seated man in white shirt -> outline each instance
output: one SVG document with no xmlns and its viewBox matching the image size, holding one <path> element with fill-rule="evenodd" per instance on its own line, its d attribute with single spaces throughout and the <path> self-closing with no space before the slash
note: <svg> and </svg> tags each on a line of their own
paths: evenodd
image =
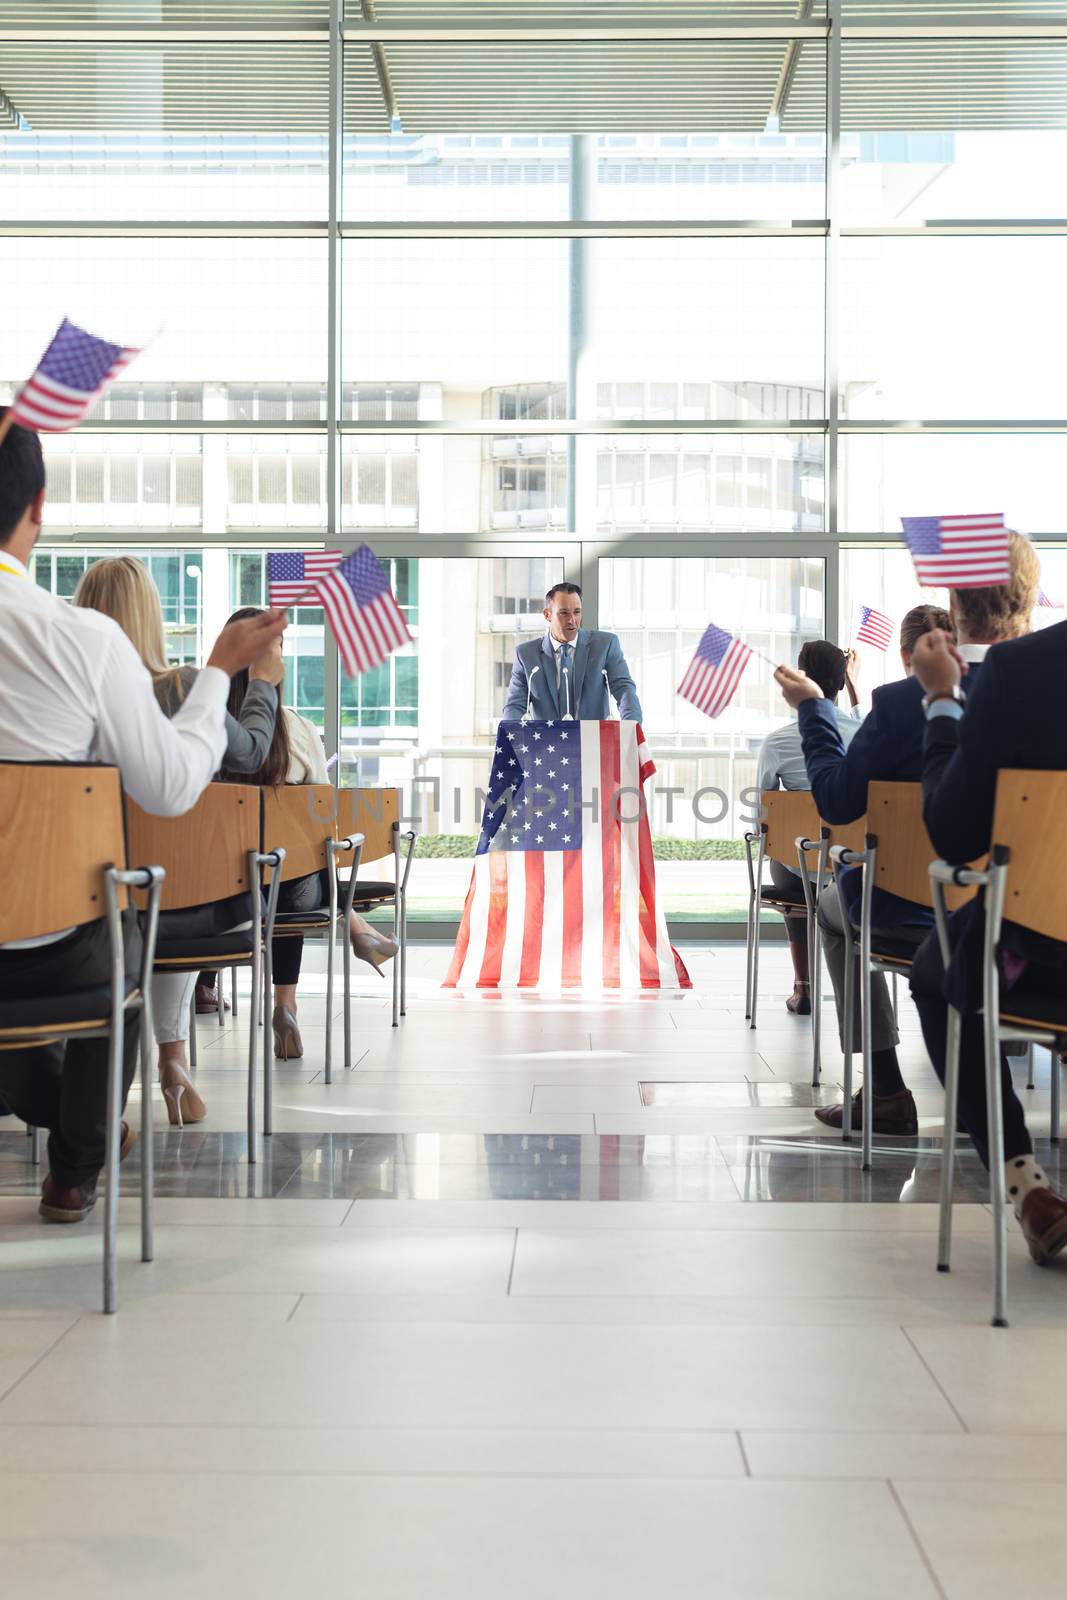
<svg viewBox="0 0 1067 1600">
<path fill-rule="evenodd" d="M 27 568 L 44 516 L 45 470 L 38 435 L 14 425 L 0 444 L 0 761 L 100 761 L 118 766 L 125 791 L 150 813 L 178 816 L 191 808 L 218 768 L 226 745 L 224 718 L 231 675 L 261 656 L 286 625 L 285 612 L 267 612 L 225 628 L 178 713 L 169 720 L 158 707 L 150 676 L 124 632 L 110 619 L 59 600 L 31 581 Z M 26 1122 L 49 1129 L 49 1171 L 42 1188 L 41 1215 L 51 1222 L 78 1222 L 92 1208 L 105 1148 L 107 1040 L 73 1040 L 67 1044 L 0 1052 L 0 1097 Z M 102 921 L 26 944 L 0 943 L 0 993 L 29 998 L 106 984 L 110 974 L 106 927 Z M 135 912 L 125 915 L 126 969 L 136 971 L 141 947 Z M 136 1062 L 137 1030 L 126 1032 L 123 1098 L 128 1090 Z M 123 1154 L 133 1141 L 123 1124 Z"/>
<path fill-rule="evenodd" d="M 819 684 L 825 698 L 833 704 L 836 722 L 846 748 L 863 721 L 857 694 L 858 656 L 854 650 L 847 653 L 826 640 L 806 642 L 798 658 L 799 670 Z M 760 791 L 789 790 L 810 790 L 798 721 L 797 717 L 766 736 L 758 756 L 757 784 Z M 806 916 L 803 910 L 784 918 L 795 974 L 794 990 L 785 1007 L 795 1015 L 809 1015 L 811 1008 Z M 803 898 L 802 882 L 794 867 L 774 860 L 770 863 L 771 882 L 779 889 Z M 851 709 L 846 713 L 835 703 L 842 689 L 847 691 Z"/>
</svg>

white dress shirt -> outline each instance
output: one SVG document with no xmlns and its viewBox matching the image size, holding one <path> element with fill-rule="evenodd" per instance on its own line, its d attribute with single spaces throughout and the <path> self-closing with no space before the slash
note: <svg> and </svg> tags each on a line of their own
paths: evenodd
<svg viewBox="0 0 1067 1600">
<path fill-rule="evenodd" d="M 151 677 L 125 634 L 112 619 L 58 599 L 30 580 L 25 568 L 8 552 L 0 549 L 0 760 L 80 762 L 96 760 L 118 766 L 125 792 L 150 813 L 174 817 L 190 809 L 217 770 L 226 746 L 224 717 L 230 681 L 220 669 L 204 668 L 174 719 L 168 719 L 158 707 Z M 62 931 L 6 948 L 45 943 L 72 930 Z"/>
<path fill-rule="evenodd" d="M 224 716 L 230 681 L 220 669 L 208 667 L 201 671 L 180 710 L 169 720 L 157 706 L 152 680 L 126 635 L 112 619 L 58 599 L 30 580 L 25 569 L 6 550 L 0 555 L 0 759 L 27 761 L 100 761 L 118 766 L 125 792 L 151 814 L 179 816 L 191 808 L 218 768 L 226 746 Z"/>
<path fill-rule="evenodd" d="M 759 751 L 757 769 L 757 787 L 762 791 L 772 791 L 780 788 L 793 791 L 809 790 L 811 786 L 807 773 L 798 721 L 794 719 L 766 736 Z M 858 707 L 847 713 L 835 704 L 834 715 L 842 740 L 846 749 L 862 724 L 863 714 Z"/>
</svg>

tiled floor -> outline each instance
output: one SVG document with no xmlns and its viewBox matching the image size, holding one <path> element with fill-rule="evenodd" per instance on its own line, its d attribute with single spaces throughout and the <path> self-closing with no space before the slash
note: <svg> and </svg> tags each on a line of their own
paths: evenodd
<svg viewBox="0 0 1067 1600">
<path fill-rule="evenodd" d="M 52 1230 L 37 1222 L 27 1139 L 0 1121 L 0 1589 L 14 1600 L 60 1588 L 95 1597 L 286 1595 L 344 1581 L 378 1597 L 571 1595 L 969 1597 L 1056 1591 L 1050 1532 L 1067 1489 L 1067 1403 L 1056 1377 L 1067 1350 L 1067 1269 L 1036 1270 L 1013 1232 L 1010 1255 L 1011 1329 L 988 1327 L 990 1240 L 982 1171 L 966 1143 L 959 1154 L 954 1272 L 934 1272 L 941 1099 L 906 1001 L 902 1063 L 920 1106 L 919 1138 L 878 1143 L 873 1173 L 813 1119 L 812 1107 L 836 1096 L 841 1058 L 828 1037 L 823 1087 L 812 1089 L 808 1027 L 783 1010 L 787 956 L 777 945 L 764 952 L 764 1012 L 754 1033 L 742 1017 L 743 951 L 725 946 L 686 950 L 694 992 L 615 1003 L 457 997 L 438 988 L 448 952 L 429 946 L 412 951 L 410 1015 L 392 1031 L 386 983 L 357 979 L 355 1071 L 343 1073 L 338 1023 L 334 1083 L 324 1083 L 321 952 L 309 951 L 304 1060 L 275 1070 L 275 1132 L 249 1165 L 245 1139 L 245 1011 L 225 1029 L 201 1022 L 199 1081 L 211 1114 L 199 1127 L 170 1131 L 156 1103 L 157 1252 L 150 1266 L 137 1260 L 138 1153 L 125 1165 L 120 1314 L 99 1315 L 100 1223 Z M 1039 1053 L 1038 1089 L 1023 1096 L 1039 1139 L 1047 1134 L 1048 1058 Z M 1042 1158 L 1063 1183 L 1059 1153 L 1041 1143 Z"/>
</svg>

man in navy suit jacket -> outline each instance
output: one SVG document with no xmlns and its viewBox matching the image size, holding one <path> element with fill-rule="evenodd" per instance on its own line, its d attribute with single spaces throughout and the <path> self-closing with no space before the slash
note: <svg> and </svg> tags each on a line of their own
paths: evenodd
<svg viewBox="0 0 1067 1600">
<path fill-rule="evenodd" d="M 846 751 L 817 686 L 789 667 L 780 667 L 775 675 L 789 704 L 797 708 L 805 759 L 819 815 L 831 824 L 845 824 L 865 815 L 870 781 L 920 781 L 923 769 L 923 688 L 914 676 L 874 691 L 871 711 Z M 1041 574 L 1032 544 L 1019 534 L 1012 534 L 1012 582 L 1007 585 L 951 592 L 951 626 L 956 632 L 969 683 L 974 684 L 990 646 L 1028 630 Z M 899 1038 L 885 977 L 875 972 L 871 987 L 873 1125 L 876 1133 L 915 1136 L 919 1127 L 914 1100 L 902 1077 L 897 1056 Z M 859 872 L 842 879 L 843 908 L 833 886 L 820 894 L 819 922 L 842 1032 L 846 949 L 843 916 L 859 921 Z M 933 925 L 930 910 L 876 890 L 872 910 L 873 927 L 900 934 L 904 927 L 923 930 Z M 944 614 L 931 607 L 918 607 L 905 618 L 901 631 L 902 647 L 913 653 L 924 634 L 943 627 Z M 827 1126 L 841 1128 L 845 1113 L 843 1106 L 817 1108 L 816 1117 Z M 853 1100 L 852 1126 L 862 1126 L 862 1088 Z M 860 1018 L 855 1007 L 853 1050 L 860 1049 Z"/>
<path fill-rule="evenodd" d="M 965 709 L 957 702 L 962 670 L 943 633 L 931 634 L 916 651 L 915 670 L 927 692 L 923 781 L 924 819 L 934 847 L 945 859 L 957 863 L 981 858 L 991 847 L 997 776 L 1002 769 L 1067 770 L 1067 622 L 997 647 L 973 689 L 964 677 Z M 936 936 L 929 937 L 915 956 L 911 984 L 927 1047 L 937 1074 L 944 1080 L 948 999 L 962 1012 L 958 1114 L 986 1167 L 989 1163 L 984 1050 L 979 1008 L 985 908 L 979 897 L 949 918 L 953 956 L 946 976 Z M 1001 1082 L 1007 1191 L 1034 1261 L 1043 1266 L 1067 1244 L 1067 1202 L 1050 1188 L 1042 1166 L 1035 1162 L 1031 1137 L 1002 1051 Z M 1017 1014 L 1054 1018 L 1056 1026 L 1067 1026 L 1067 946 L 1004 921 L 1001 940 L 1002 991 Z M 1054 1054 L 1051 1071 L 1061 1070 Z"/>
<path fill-rule="evenodd" d="M 569 715 L 578 720 L 607 720 L 611 717 L 610 696 L 615 696 L 622 720 L 642 720 L 640 700 L 616 634 L 581 628 L 582 590 L 575 584 L 559 583 L 546 594 L 544 616 L 549 629 L 543 638 L 531 640 L 518 646 L 502 719 L 515 720 L 529 712 L 533 720 L 550 721 Z"/>
</svg>

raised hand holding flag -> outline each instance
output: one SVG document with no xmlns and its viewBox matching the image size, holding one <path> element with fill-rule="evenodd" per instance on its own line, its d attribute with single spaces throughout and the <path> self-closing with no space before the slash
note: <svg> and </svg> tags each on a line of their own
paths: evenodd
<svg viewBox="0 0 1067 1600">
<path fill-rule="evenodd" d="M 122 370 L 139 352 L 138 348 L 121 346 L 94 336 L 64 318 L 34 372 L 21 389 L 0 424 L 0 441 L 14 424 L 39 432 L 68 431 L 82 421 L 95 401 Z"/>
</svg>

